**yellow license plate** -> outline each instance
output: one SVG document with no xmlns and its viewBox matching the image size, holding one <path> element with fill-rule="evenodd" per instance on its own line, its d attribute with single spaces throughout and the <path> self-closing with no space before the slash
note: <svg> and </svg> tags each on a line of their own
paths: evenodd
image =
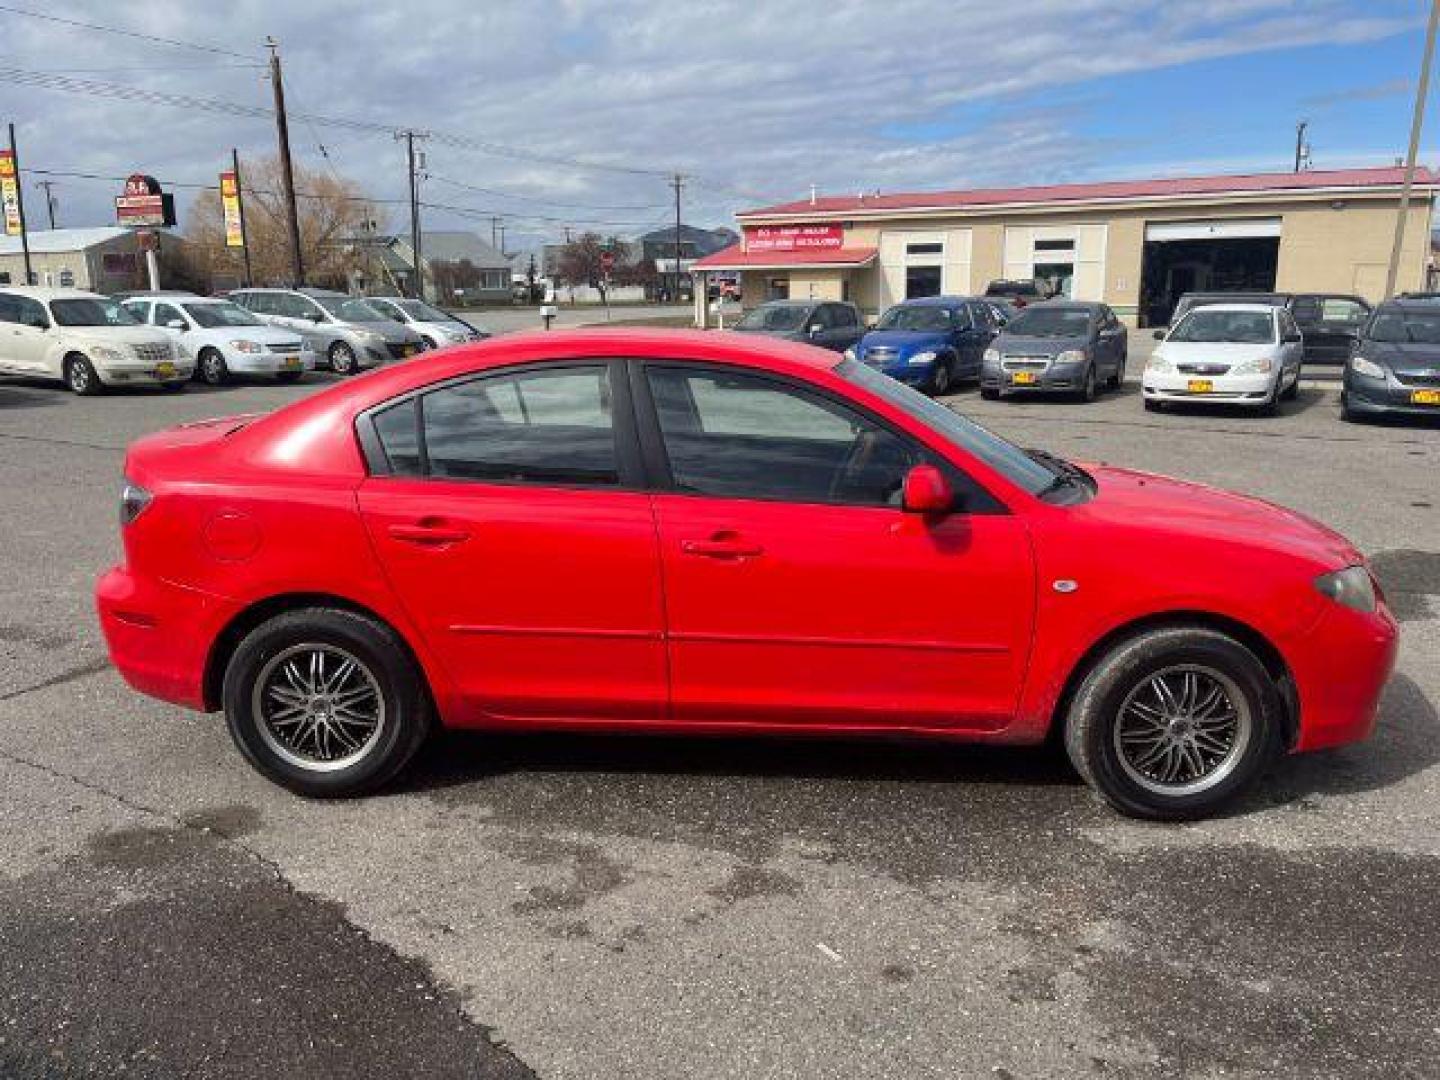
<svg viewBox="0 0 1440 1080">
<path fill-rule="evenodd" d="M 1209 380 L 1189 380 L 1187 384 L 1187 390 L 1192 393 L 1208 393 L 1213 391 L 1213 381 Z"/>
<path fill-rule="evenodd" d="M 1440 406 L 1440 390 L 1414 390 L 1411 395 L 1411 403 L 1419 405 L 1435 405 Z"/>
<path fill-rule="evenodd" d="M 1037 375 L 1033 372 L 1022 371 L 1013 373 L 1011 377 L 1012 384 L 1019 385 L 1027 385 L 1034 384 L 1037 380 Z"/>
<path fill-rule="evenodd" d="M 415 354 L 417 350 L 412 346 L 404 346 L 402 349 L 402 356 L 407 358 Z"/>
<path fill-rule="evenodd" d="M 174 364 L 170 362 L 162 362 L 156 365 L 154 373 L 156 377 L 162 379 L 173 378 L 177 372 Z"/>
<path fill-rule="evenodd" d="M 282 369 L 290 371 L 301 369 L 301 358 L 298 356 L 289 356 L 282 359 Z"/>
</svg>

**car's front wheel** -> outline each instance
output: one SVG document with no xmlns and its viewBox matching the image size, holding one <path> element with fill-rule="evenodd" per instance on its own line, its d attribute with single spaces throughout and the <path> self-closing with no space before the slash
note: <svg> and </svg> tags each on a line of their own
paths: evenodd
<svg viewBox="0 0 1440 1080">
<path fill-rule="evenodd" d="M 70 390 L 79 396 L 92 396 L 103 392 L 103 385 L 89 360 L 82 355 L 75 355 L 66 359 L 64 366 L 65 381 Z"/>
<path fill-rule="evenodd" d="M 928 389 L 930 395 L 938 397 L 946 394 L 950 391 L 952 383 L 952 361 L 947 356 L 940 356 L 935 359 Z"/>
<path fill-rule="evenodd" d="M 1215 630 L 1196 626 L 1153 630 L 1117 644 L 1091 668 L 1074 696 L 1066 722 L 1065 741 L 1069 757 L 1084 779 L 1109 803 L 1129 816 L 1159 820 L 1189 820 L 1213 814 L 1251 785 L 1281 750 L 1283 704 L 1273 678 L 1255 654 L 1233 637 Z"/>
<path fill-rule="evenodd" d="M 1093 362 L 1086 367 L 1083 379 L 1082 387 L 1079 393 L 1080 400 L 1087 403 L 1092 403 L 1097 400 L 1098 394 L 1097 376 L 1094 363 Z"/>
<path fill-rule="evenodd" d="M 367 616 L 347 610 L 312 607 L 279 615 L 256 627 L 240 642 L 226 668 L 222 695 L 228 726 L 236 745 L 252 765 L 267 778 L 299 794 L 314 797 L 341 797 L 361 794 L 383 785 L 403 768 L 422 744 L 431 726 L 431 708 L 423 678 L 408 650 L 392 630 Z"/>
<path fill-rule="evenodd" d="M 327 352 L 331 368 L 337 375 L 351 375 L 357 371 L 358 366 L 354 350 L 346 343 L 342 341 L 335 341 Z"/>
<path fill-rule="evenodd" d="M 197 371 L 202 381 L 207 384 L 216 387 L 225 385 L 230 380 L 230 373 L 224 357 L 217 349 L 210 348 L 202 351 L 198 359 Z"/>
</svg>

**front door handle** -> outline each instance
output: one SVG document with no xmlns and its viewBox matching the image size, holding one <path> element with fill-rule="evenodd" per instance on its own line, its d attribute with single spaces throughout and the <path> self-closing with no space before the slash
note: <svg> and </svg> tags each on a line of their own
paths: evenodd
<svg viewBox="0 0 1440 1080">
<path fill-rule="evenodd" d="M 423 520 L 414 524 L 393 524 L 388 527 L 388 533 L 393 539 L 422 546 L 442 546 L 462 542 L 470 537 L 468 531 L 441 523 Z"/>
<path fill-rule="evenodd" d="M 689 540 L 681 542 L 681 550 L 685 554 L 718 559 L 739 559 L 763 555 L 764 548 L 732 534 L 718 534 L 707 540 Z"/>
</svg>

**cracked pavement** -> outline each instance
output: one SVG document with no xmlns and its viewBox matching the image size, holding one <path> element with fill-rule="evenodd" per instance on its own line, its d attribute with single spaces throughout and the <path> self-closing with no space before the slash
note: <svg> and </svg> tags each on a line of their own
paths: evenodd
<svg viewBox="0 0 1440 1080">
<path fill-rule="evenodd" d="M 968 389 L 950 403 L 1023 444 L 1210 481 L 1290 504 L 1340 528 L 1372 556 L 1405 627 L 1400 662 L 1370 743 L 1281 762 L 1250 800 L 1224 819 L 1183 827 L 1129 823 L 1097 804 L 1054 753 L 880 743 L 445 735 L 396 788 L 362 802 L 307 803 L 261 781 L 231 747 L 222 722 L 136 696 L 108 669 L 89 601 L 92 579 L 117 556 L 115 501 L 124 442 L 165 423 L 272 407 L 307 390 L 254 386 L 84 400 L 25 382 L 0 381 L 0 763 L 0 1076 L 926 1077 L 1423 1076 L 1440 1053 L 1440 972 L 1431 959 L 1440 943 L 1440 426 L 1342 426 L 1333 393 L 1309 388 L 1274 421 L 1234 414 L 1144 414 L 1133 386 L 1097 404 L 983 402 Z"/>
</svg>

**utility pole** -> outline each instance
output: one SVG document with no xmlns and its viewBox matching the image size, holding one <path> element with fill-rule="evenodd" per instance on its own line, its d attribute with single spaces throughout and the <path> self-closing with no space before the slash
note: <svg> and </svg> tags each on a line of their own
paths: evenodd
<svg viewBox="0 0 1440 1080">
<path fill-rule="evenodd" d="M 293 285 L 299 287 L 305 285 L 305 278 L 288 129 L 288 120 L 285 105 L 281 64 L 277 43 L 273 38 L 267 37 L 266 47 L 270 50 L 270 75 L 272 86 L 280 162 L 282 171 L 282 192 L 285 206 L 291 254 Z"/>
<path fill-rule="evenodd" d="M 41 180 L 36 182 L 35 187 L 45 189 L 45 194 L 49 226 L 50 230 L 56 229 L 55 210 L 55 199 L 51 190 L 56 182 L 52 180 Z"/>
<path fill-rule="evenodd" d="M 503 255 L 505 254 L 505 235 L 506 227 L 502 219 L 499 228 L 499 246 L 497 250 Z"/>
<path fill-rule="evenodd" d="M 1422 131 L 1425 107 L 1438 22 L 1440 24 L 1440 0 L 1431 0 L 1421 71 L 1417 87 L 1403 184 L 1388 269 L 1384 300 L 1394 295 L 1406 223 L 1410 204 L 1419 143 Z"/>
<path fill-rule="evenodd" d="M 25 278 L 24 283 L 27 285 L 31 284 L 32 274 L 32 264 L 28 238 L 28 230 L 25 217 L 23 199 L 23 183 L 15 136 L 15 128 L 13 123 L 8 123 L 8 130 L 11 167 L 14 171 L 14 188 L 16 200 L 16 208 L 19 219 Z"/>
<path fill-rule="evenodd" d="M 680 264 L 681 256 L 681 191 L 684 180 L 681 174 L 676 173 L 671 181 L 671 185 L 674 191 L 675 207 L 674 274 L 674 285 L 672 297 L 675 302 L 680 302 L 680 292 L 681 270 Z"/>
<path fill-rule="evenodd" d="M 497 236 L 497 232 L 502 219 L 497 216 L 492 216 L 490 219 L 492 234 L 491 246 L 499 250 L 499 246 Z"/>
<path fill-rule="evenodd" d="M 1296 173 L 1300 172 L 1306 156 L 1304 141 L 1304 136 L 1308 126 L 1308 121 L 1302 120 L 1297 123 L 1294 162 L 1294 169 Z"/>
<path fill-rule="evenodd" d="M 234 176 L 237 208 L 240 216 L 242 249 L 244 265 L 244 284 L 248 289 L 253 283 L 250 247 L 244 207 L 243 186 L 237 150 L 232 147 L 232 171 Z"/>
<path fill-rule="evenodd" d="M 424 277 L 419 210 L 419 175 L 414 144 L 416 138 L 424 139 L 427 135 L 411 130 L 396 132 L 396 139 L 402 139 L 406 142 L 409 179 L 409 191 L 413 280 L 412 284 L 415 298 L 425 300 Z M 423 167 L 423 156 L 420 165 Z"/>
</svg>

